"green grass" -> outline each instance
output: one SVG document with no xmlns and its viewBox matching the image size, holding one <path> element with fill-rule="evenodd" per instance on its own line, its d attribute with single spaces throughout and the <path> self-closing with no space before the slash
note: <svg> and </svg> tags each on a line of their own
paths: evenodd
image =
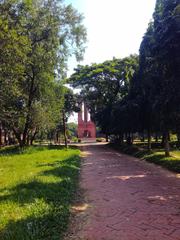
<svg viewBox="0 0 180 240">
<path fill-rule="evenodd" d="M 146 149 L 148 148 L 139 147 L 138 145 L 128 146 L 124 144 L 125 145 L 120 146 L 116 144 L 112 144 L 109 146 L 111 146 L 117 150 L 118 150 L 126 154 L 128 154 L 136 157 L 140 159 L 160 165 L 174 172 L 179 173 L 180 173 L 180 151 L 175 150 L 171 151 L 171 157 L 165 157 L 164 151 L 161 149 L 154 149 L 150 152 Z"/>
<path fill-rule="evenodd" d="M 162 166 L 170 170 L 175 172 L 180 173 L 180 152 L 171 152 L 171 157 L 165 157 L 165 155 L 163 151 L 159 151 L 159 150 L 157 151 L 151 151 L 153 152 L 149 154 L 145 154 L 143 157 L 143 159 L 148 160 L 146 161 L 151 162 Z"/>
<path fill-rule="evenodd" d="M 80 163 L 79 150 L 75 149 L 71 149 L 67 150 L 56 147 L 31 147 L 22 152 L 16 148 L 9 148 L 0 150 L 0 239 L 3 240 L 58 240 L 62 239 L 63 233 L 67 227 L 70 211 L 70 205 L 78 184 L 78 179 Z"/>
</svg>

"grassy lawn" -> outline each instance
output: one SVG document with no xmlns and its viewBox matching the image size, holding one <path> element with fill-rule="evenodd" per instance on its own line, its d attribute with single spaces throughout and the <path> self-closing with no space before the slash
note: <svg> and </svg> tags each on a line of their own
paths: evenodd
<svg viewBox="0 0 180 240">
<path fill-rule="evenodd" d="M 67 150 L 56 147 L 32 147 L 23 151 L 23 153 L 14 148 L 10 149 L 0 150 L 0 239 L 3 240 L 49 240 L 62 239 L 63 233 L 67 227 L 69 215 L 69 210 L 72 199 L 77 187 L 80 163 L 79 150 L 75 149 L 71 149 Z"/>
<path fill-rule="evenodd" d="M 177 173 L 180 173 L 180 151 L 175 150 L 171 151 L 171 157 L 165 157 L 164 151 L 161 149 L 155 149 L 155 148 L 150 152 L 148 152 L 146 148 L 140 147 L 138 145 L 128 146 L 124 144 L 125 145 L 120 146 L 116 144 L 112 144 L 111 146 L 117 150 L 119 150 L 124 153 L 134 156 L 143 160 L 147 160 L 149 162 L 156 163 L 154 164 L 160 165 L 168 169 Z"/>
<path fill-rule="evenodd" d="M 155 151 L 155 150 L 151 152 L 153 153 L 147 154 L 145 154 L 142 158 L 150 162 L 152 162 L 156 164 L 160 165 L 170 170 L 175 172 L 180 173 L 180 152 L 172 151 L 171 153 L 171 157 L 165 157 L 164 152 L 162 151 Z"/>
</svg>

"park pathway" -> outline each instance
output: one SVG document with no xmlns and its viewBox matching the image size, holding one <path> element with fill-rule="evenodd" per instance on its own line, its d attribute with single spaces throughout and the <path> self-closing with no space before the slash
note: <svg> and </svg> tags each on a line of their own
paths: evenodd
<svg viewBox="0 0 180 240">
<path fill-rule="evenodd" d="M 76 240 L 180 240 L 180 176 L 163 169 L 160 167 L 117 152 L 104 145 L 91 145 L 83 147 L 83 159 L 81 175 L 81 188 L 83 189 L 84 201 L 78 201 L 72 209 L 75 216 L 72 221 L 70 229 L 70 233 L 67 238 L 69 240 L 73 239 Z"/>
</svg>

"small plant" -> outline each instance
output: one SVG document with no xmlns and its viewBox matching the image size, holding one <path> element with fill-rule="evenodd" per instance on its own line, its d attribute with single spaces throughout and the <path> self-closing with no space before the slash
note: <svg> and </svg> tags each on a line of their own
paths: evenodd
<svg viewBox="0 0 180 240">
<path fill-rule="evenodd" d="M 75 143 L 77 143 L 79 139 L 76 137 L 72 137 L 71 141 Z"/>
<path fill-rule="evenodd" d="M 104 139 L 102 138 L 96 138 L 96 142 L 103 142 Z"/>
</svg>

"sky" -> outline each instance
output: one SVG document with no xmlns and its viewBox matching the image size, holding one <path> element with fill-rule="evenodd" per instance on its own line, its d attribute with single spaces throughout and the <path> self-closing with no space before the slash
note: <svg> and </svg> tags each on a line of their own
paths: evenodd
<svg viewBox="0 0 180 240">
<path fill-rule="evenodd" d="M 69 4 L 71 3 L 78 11 L 84 15 L 84 24 L 87 30 L 87 35 L 88 41 L 86 44 L 87 47 L 84 56 L 84 60 L 79 64 L 83 65 L 94 63 L 100 63 L 114 58 L 122 58 L 139 52 L 140 44 L 148 26 L 148 24 L 152 18 L 152 15 L 154 11 L 155 5 L 156 0 L 65 0 L 65 3 Z M 72 57 L 69 62 L 69 66 L 68 77 L 73 73 L 73 70 L 78 64 Z M 77 122 L 77 114 L 73 114 L 75 115 L 70 117 L 69 122 Z"/>
<path fill-rule="evenodd" d="M 152 13 L 153 15 L 156 0 L 65 0 L 66 3 L 71 3 L 79 12 L 83 14 L 85 18 L 83 23 L 87 29 L 87 34 L 88 41 L 86 44 L 87 46 L 83 61 L 79 63 L 82 65 L 94 63 L 99 63 L 104 61 L 113 59 L 113 57 L 120 58 L 125 57 L 131 54 L 138 53 L 141 41 L 143 36 L 146 31 L 149 22 L 152 18 Z M 69 69 L 68 76 L 72 73 L 74 68 L 76 67 L 77 63 L 73 58 L 69 62 Z"/>
</svg>

